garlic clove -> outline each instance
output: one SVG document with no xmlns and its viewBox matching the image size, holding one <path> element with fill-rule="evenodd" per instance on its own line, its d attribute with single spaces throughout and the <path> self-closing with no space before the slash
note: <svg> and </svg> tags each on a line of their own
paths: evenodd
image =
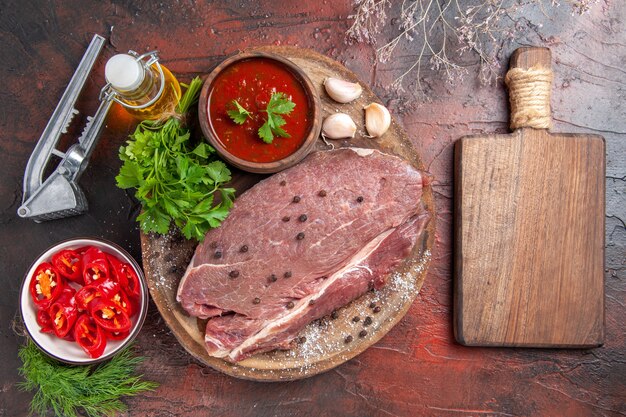
<svg viewBox="0 0 626 417">
<path fill-rule="evenodd" d="M 364 108 L 365 112 L 365 122 L 367 131 L 370 137 L 374 138 L 376 137 L 380 137 L 389 129 L 391 122 L 391 117 L 387 108 L 380 104 L 376 103 L 372 103 Z"/>
<path fill-rule="evenodd" d="M 336 113 L 327 117 L 324 121 L 322 127 L 322 134 L 325 138 L 332 139 L 353 138 L 356 132 L 357 128 L 350 116 L 344 113 Z"/>
<path fill-rule="evenodd" d="M 324 82 L 324 86 L 329 96 L 334 100 L 340 103 L 349 103 L 362 95 L 362 87 L 357 83 L 353 83 L 332 77 L 330 78 L 326 78 Z"/>
</svg>

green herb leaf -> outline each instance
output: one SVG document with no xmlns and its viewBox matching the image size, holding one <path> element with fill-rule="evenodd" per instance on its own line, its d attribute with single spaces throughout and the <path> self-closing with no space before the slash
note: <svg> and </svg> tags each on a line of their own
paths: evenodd
<svg viewBox="0 0 626 417">
<path fill-rule="evenodd" d="M 295 103 L 290 100 L 285 93 L 277 92 L 279 93 L 273 93 L 267 106 L 267 112 L 275 114 L 290 114 L 295 107 Z"/>
<path fill-rule="evenodd" d="M 197 216 L 208 222 L 212 227 L 216 227 L 228 216 L 229 209 L 221 204 L 218 208 L 204 214 Z"/>
<path fill-rule="evenodd" d="M 200 202 L 193 208 L 192 213 L 195 214 L 202 214 L 210 211 L 211 207 L 213 203 L 213 195 L 212 195 L 208 198 Z"/>
<path fill-rule="evenodd" d="M 161 205 L 165 205 L 165 199 L 163 199 L 159 205 L 153 205 L 144 209 L 144 211 L 138 215 L 137 219 L 140 223 L 141 228 L 145 232 L 155 232 L 161 234 L 165 234 L 168 232 L 170 225 L 170 218 L 166 212 L 167 210 L 161 209 Z"/>
<path fill-rule="evenodd" d="M 289 99 L 285 93 L 278 92 L 272 94 L 265 111 L 267 114 L 267 120 L 258 130 L 259 137 L 266 143 L 273 143 L 274 135 L 282 137 L 291 137 L 284 129 L 280 127 L 286 124 L 285 119 L 280 114 L 289 115 L 295 107 L 295 103 Z"/>
<path fill-rule="evenodd" d="M 207 148 L 208 146 L 204 143 L 200 143 L 193 151 L 194 154 L 201 157 L 202 158 L 207 158 L 209 153 L 208 151 L 207 153 Z"/>
<path fill-rule="evenodd" d="M 281 128 L 277 127 L 278 128 L 273 129 L 273 133 L 277 136 L 284 137 L 282 138 L 287 138 L 291 136 L 286 132 L 286 131 Z"/>
<path fill-rule="evenodd" d="M 121 167 L 119 175 L 116 178 L 118 188 L 126 189 L 136 187 L 140 185 L 143 180 L 141 173 L 141 170 L 137 163 L 131 162 L 133 161 L 129 161 Z"/>
<path fill-rule="evenodd" d="M 227 113 L 232 120 L 236 123 L 240 125 L 245 122 L 248 116 L 251 116 L 251 113 L 244 108 L 244 107 L 239 104 L 237 100 L 233 100 L 232 102 L 235 107 L 235 110 L 228 110 Z"/>
<path fill-rule="evenodd" d="M 143 231 L 166 234 L 173 222 L 187 237 L 202 241 L 209 228 L 217 227 L 231 206 L 234 192 L 224 191 L 224 185 L 231 180 L 231 174 L 225 164 L 217 159 L 214 148 L 203 142 L 198 143 L 192 139 L 189 129 L 183 126 L 178 118 L 171 118 L 164 122 L 145 121 L 139 124 L 125 146 L 121 147 L 119 156 L 123 164 L 116 178 L 117 186 L 124 189 L 136 188 L 135 197 L 141 202 L 143 210 L 137 219 Z M 202 81 L 197 77 L 190 84 L 179 104 L 179 109 L 187 108 L 197 99 L 188 95 L 198 95 Z M 217 211 L 215 215 L 207 215 L 213 211 Z"/>
<path fill-rule="evenodd" d="M 266 122 L 259 128 L 258 133 L 259 136 L 264 142 L 269 144 L 273 142 L 274 137 L 268 122 Z"/>
<path fill-rule="evenodd" d="M 286 122 L 284 118 L 281 116 L 276 114 L 272 116 L 273 124 L 272 128 L 278 128 L 286 124 Z"/>
<path fill-rule="evenodd" d="M 200 90 L 202 86 L 203 82 L 199 77 L 195 77 L 188 85 L 181 83 L 182 86 L 186 88 L 186 91 L 183 95 L 178 104 L 176 109 L 178 113 L 183 114 L 187 113 L 193 104 L 197 102 L 200 94 Z"/>
<path fill-rule="evenodd" d="M 53 410 L 54 414 L 59 416 L 76 417 L 83 414 L 91 417 L 110 416 L 127 411 L 127 407 L 120 399 L 124 396 L 133 396 L 142 392 L 156 389 L 158 383 L 141 380 L 141 376 L 133 375 L 136 366 L 143 361 L 143 357 L 133 356 L 131 347 L 126 349 L 104 364 L 91 366 L 77 366 L 65 365 L 50 358 L 37 348 L 31 340 L 21 347 L 18 354 L 23 364 L 18 370 L 24 381 L 19 383 L 20 390 L 35 391 L 30 407 L 31 414 L 47 415 L 49 410 Z"/>
<path fill-rule="evenodd" d="M 206 165 L 206 172 L 209 177 L 216 183 L 225 183 L 231 180 L 231 174 L 225 164 L 221 161 L 215 161 Z"/>
</svg>

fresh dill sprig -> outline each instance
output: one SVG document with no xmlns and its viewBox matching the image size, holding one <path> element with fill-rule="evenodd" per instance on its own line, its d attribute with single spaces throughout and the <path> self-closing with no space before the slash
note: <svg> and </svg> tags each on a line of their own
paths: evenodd
<svg viewBox="0 0 626 417">
<path fill-rule="evenodd" d="M 74 366 L 62 364 L 44 354 L 30 339 L 26 344 L 19 348 L 19 356 L 23 363 L 18 372 L 26 380 L 17 384 L 23 391 L 36 391 L 29 407 L 31 414 L 35 413 L 44 416 L 51 408 L 56 416 L 78 417 L 81 410 L 89 417 L 111 416 L 126 411 L 128 407 L 119 399 L 124 396 L 133 396 L 145 391 L 153 390 L 159 385 L 154 382 L 142 380 L 142 375 L 133 375 L 136 366 L 143 361 L 143 357 L 133 356 L 131 349 L 127 348 L 107 362 L 99 365 L 89 366 Z"/>
</svg>

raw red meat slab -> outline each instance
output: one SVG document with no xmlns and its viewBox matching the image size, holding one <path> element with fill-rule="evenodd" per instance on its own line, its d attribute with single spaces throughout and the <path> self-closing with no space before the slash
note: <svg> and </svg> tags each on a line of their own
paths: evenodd
<svg viewBox="0 0 626 417">
<path fill-rule="evenodd" d="M 425 176 L 404 160 L 378 151 L 363 149 L 340 149 L 332 151 L 314 153 L 298 165 L 264 180 L 242 195 L 221 227 L 210 231 L 196 252 L 179 286 L 177 299 L 191 315 L 209 319 L 206 328 L 206 341 L 209 354 L 235 362 L 254 353 L 285 347 L 306 324 L 353 300 L 371 288 L 383 286 L 386 275 L 408 255 L 429 217 L 420 202 Z"/>
</svg>

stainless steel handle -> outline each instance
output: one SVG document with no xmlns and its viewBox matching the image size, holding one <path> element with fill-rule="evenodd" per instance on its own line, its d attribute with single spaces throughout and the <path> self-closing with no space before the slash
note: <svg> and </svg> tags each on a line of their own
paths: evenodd
<svg viewBox="0 0 626 417">
<path fill-rule="evenodd" d="M 82 213 L 87 210 L 87 201 L 77 182 L 87 166 L 88 160 L 96 145 L 103 128 L 105 120 L 112 103 L 108 97 L 103 100 L 94 116 L 90 117 L 77 143 L 72 144 L 65 154 L 55 149 L 61 134 L 67 132 L 67 128 L 73 116 L 79 112 L 73 107 L 104 44 L 105 38 L 95 35 L 89 46 L 45 129 L 36 145 L 27 165 L 24 180 L 24 190 L 22 204 L 18 210 L 18 216 L 40 221 L 65 217 Z M 62 158 L 55 171 L 43 182 L 42 176 L 52 154 Z"/>
<path fill-rule="evenodd" d="M 43 173 L 46 166 L 55 148 L 62 133 L 66 133 L 73 116 L 79 113 L 74 107 L 79 95 L 105 42 L 105 37 L 95 34 L 77 68 L 34 149 L 28 162 L 25 172 L 23 191 L 23 201 L 27 200 L 37 188 L 41 186 Z M 58 150 L 55 154 L 63 155 Z"/>
</svg>

